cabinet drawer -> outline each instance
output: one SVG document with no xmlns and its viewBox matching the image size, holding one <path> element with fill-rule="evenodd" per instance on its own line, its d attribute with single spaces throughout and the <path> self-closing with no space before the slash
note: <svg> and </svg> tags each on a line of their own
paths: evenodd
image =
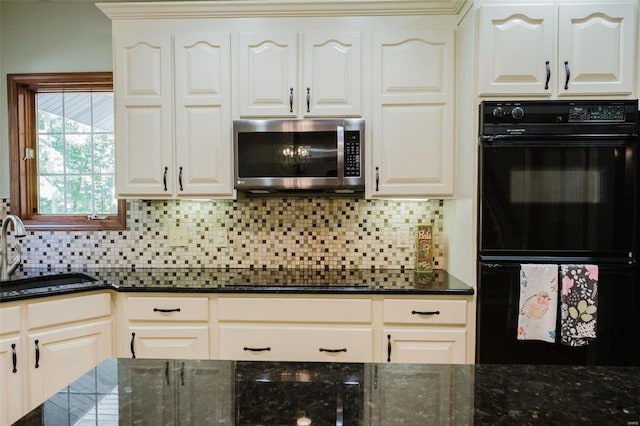
<svg viewBox="0 0 640 426">
<path fill-rule="evenodd" d="M 127 320 L 154 321 L 208 321 L 209 317 L 209 299 L 206 297 L 129 297 L 127 300 Z"/>
<path fill-rule="evenodd" d="M 27 306 L 28 329 L 30 329 L 78 321 L 107 316 L 111 315 L 111 293 L 93 294 L 92 295 L 68 298 L 36 303 L 32 303 Z"/>
<path fill-rule="evenodd" d="M 400 300 L 384 300 L 384 323 L 430 324 L 455 324 L 464 325 L 467 321 L 466 317 L 467 313 L 467 302 L 464 300 Z"/>
<path fill-rule="evenodd" d="M 363 362 L 372 362 L 372 329 L 368 327 L 359 328 L 355 327 L 289 327 L 263 326 L 221 325 L 219 333 L 220 343 L 220 359 L 257 360 L 290 361 Z"/>
<path fill-rule="evenodd" d="M 21 329 L 21 323 L 20 306 L 13 306 L 15 307 L 3 308 L 0 309 L 0 335 L 19 332 Z"/>
<path fill-rule="evenodd" d="M 372 318 L 370 299 L 332 299 L 298 298 L 293 299 L 279 298 L 220 298 L 218 302 L 219 321 L 254 321 L 285 322 L 308 322 L 370 323 Z"/>
</svg>

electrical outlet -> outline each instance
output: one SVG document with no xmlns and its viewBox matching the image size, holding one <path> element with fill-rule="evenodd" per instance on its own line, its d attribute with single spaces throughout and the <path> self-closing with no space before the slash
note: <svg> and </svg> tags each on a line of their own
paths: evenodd
<svg viewBox="0 0 640 426">
<path fill-rule="evenodd" d="M 183 228 L 179 228 L 170 228 L 168 234 L 169 242 L 172 247 L 187 247 L 189 240 L 189 233 L 188 229 Z"/>
<path fill-rule="evenodd" d="M 227 247 L 228 242 L 227 241 L 227 234 L 226 229 L 219 229 L 214 231 L 214 246 L 217 247 Z"/>
<path fill-rule="evenodd" d="M 408 228 L 397 228 L 396 231 L 396 244 L 398 247 L 402 247 L 406 248 L 410 247 L 410 229 Z"/>
</svg>

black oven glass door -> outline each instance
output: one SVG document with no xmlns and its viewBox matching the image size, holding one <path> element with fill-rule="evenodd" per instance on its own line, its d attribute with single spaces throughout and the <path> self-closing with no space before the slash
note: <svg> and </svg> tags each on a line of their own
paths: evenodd
<svg viewBox="0 0 640 426">
<path fill-rule="evenodd" d="M 580 347 L 569 347 L 558 342 L 554 343 L 517 340 L 518 315 L 520 290 L 520 265 L 515 263 L 489 263 L 481 262 L 479 266 L 478 321 L 476 360 L 481 363 L 516 364 L 560 364 L 583 365 L 640 365 L 640 333 L 637 327 L 637 319 L 640 314 L 640 287 L 637 283 L 637 268 L 631 265 L 607 264 L 599 264 L 597 338 L 588 345 Z M 558 307 L 557 331 L 560 325 L 560 307 Z"/>
<path fill-rule="evenodd" d="M 338 134 L 337 130 L 330 131 L 315 131 L 297 132 L 275 131 L 243 132 L 238 134 L 238 176 L 242 178 L 262 178 L 266 177 L 281 178 L 316 177 L 320 178 L 337 177 L 338 173 Z"/>
<path fill-rule="evenodd" d="M 480 252 L 485 255 L 524 254 L 533 255 L 551 251 L 555 255 L 577 255 L 629 257 L 634 248 L 635 162 L 636 150 L 631 137 L 596 141 L 588 140 L 549 140 L 548 136 L 538 143 L 519 139 L 504 143 L 481 142 L 480 155 Z"/>
</svg>

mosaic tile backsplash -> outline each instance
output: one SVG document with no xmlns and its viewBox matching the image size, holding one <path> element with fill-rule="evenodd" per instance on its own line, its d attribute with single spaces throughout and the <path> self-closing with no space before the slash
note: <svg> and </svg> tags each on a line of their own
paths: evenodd
<svg viewBox="0 0 640 426">
<path fill-rule="evenodd" d="M 415 269 L 415 226 L 421 224 L 433 224 L 434 264 L 436 268 L 444 268 L 444 251 L 442 242 L 443 204 L 442 200 L 410 201 L 372 200 L 336 198 L 249 198 L 231 201 L 153 201 L 133 200 L 127 201 L 127 231 L 48 231 L 30 232 L 23 240 L 23 267 L 79 268 L 112 267 L 256 268 L 387 269 Z M 0 199 L 0 218 L 9 212 L 9 199 Z M 409 232 L 409 242 L 398 239 L 398 230 L 403 233 Z"/>
</svg>

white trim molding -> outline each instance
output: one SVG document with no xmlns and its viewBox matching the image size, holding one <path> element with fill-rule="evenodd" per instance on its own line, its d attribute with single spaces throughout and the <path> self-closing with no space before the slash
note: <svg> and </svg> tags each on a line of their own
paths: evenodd
<svg viewBox="0 0 640 426">
<path fill-rule="evenodd" d="M 221 0 L 219 1 L 179 1 L 157 2 L 122 2 L 96 3 L 97 7 L 111 19 L 141 19 L 145 18 L 166 19 L 199 18 L 267 17 L 311 17 L 334 16 L 391 16 L 414 15 L 443 15 L 458 14 L 469 0 Z"/>
</svg>

